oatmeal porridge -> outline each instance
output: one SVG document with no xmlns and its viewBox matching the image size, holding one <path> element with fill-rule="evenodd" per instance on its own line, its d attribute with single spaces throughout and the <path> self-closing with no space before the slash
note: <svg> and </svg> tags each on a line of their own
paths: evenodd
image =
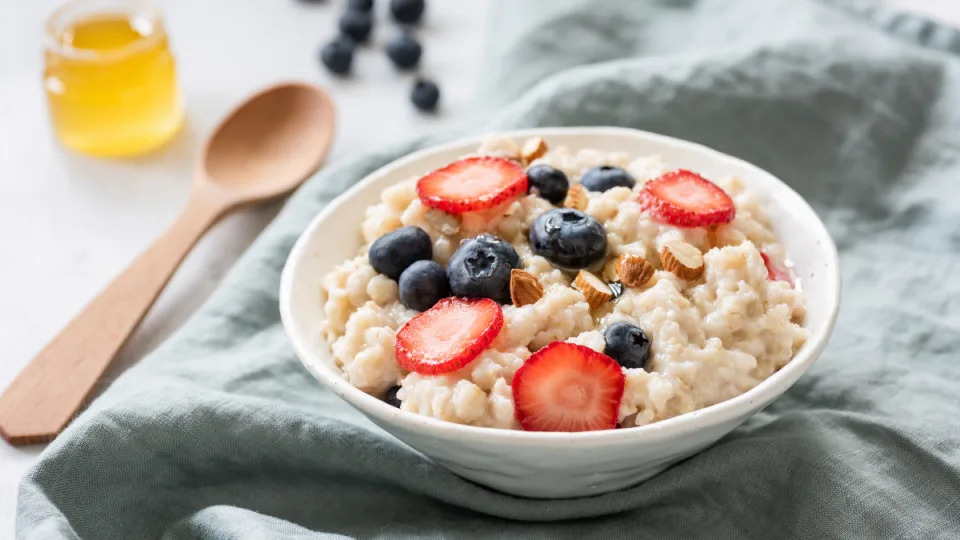
<svg viewBox="0 0 960 540">
<path fill-rule="evenodd" d="M 360 231 L 365 247 L 322 279 L 323 332 L 337 366 L 350 384 L 407 411 L 461 424 L 509 429 L 575 431 L 644 425 L 712 405 L 744 393 L 788 363 L 805 340 L 803 294 L 791 280 L 784 253 L 756 196 L 734 177 L 708 179 L 653 156 L 634 156 L 585 148 L 549 147 L 549 140 L 517 141 L 490 135 L 475 153 L 422 177 L 409 178 L 383 191 L 379 204 L 367 208 Z"/>
</svg>

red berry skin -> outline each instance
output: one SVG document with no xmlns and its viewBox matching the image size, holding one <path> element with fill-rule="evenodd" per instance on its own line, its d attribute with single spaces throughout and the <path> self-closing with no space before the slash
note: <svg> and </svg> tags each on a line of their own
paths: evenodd
<svg viewBox="0 0 960 540">
<path fill-rule="evenodd" d="M 793 285 L 793 279 L 789 272 L 780 268 L 774 264 L 766 253 L 759 251 L 760 254 L 768 273 L 768 279 L 771 281 L 784 281 Z"/>
<path fill-rule="evenodd" d="M 526 194 L 529 186 L 526 174 L 520 165 L 508 159 L 490 156 L 482 156 L 462 159 L 429 173 L 417 181 L 418 196 L 425 206 L 453 214 L 458 214 L 492 208 L 519 196 Z"/>
<path fill-rule="evenodd" d="M 459 370 L 471 362 L 485 350 L 501 331 L 504 323 L 502 310 L 498 302 L 485 298 L 468 298 L 449 297 L 441 300 L 432 307 L 412 318 L 397 333 L 395 345 L 395 356 L 398 364 L 409 371 L 427 375 L 439 375 Z"/>
<path fill-rule="evenodd" d="M 727 223 L 735 218 L 735 205 L 727 193 L 714 183 L 691 171 L 682 169 L 667 173 L 646 183 L 638 196 L 638 200 L 642 208 L 660 222 L 679 227 L 702 227 Z"/>
<path fill-rule="evenodd" d="M 583 346 L 565 342 L 553 342 L 535 353 L 518 369 L 513 378 L 512 388 L 515 406 L 515 417 L 524 430 L 570 432 L 614 429 L 617 425 L 619 407 L 624 390 L 625 376 L 619 364 L 610 357 Z"/>
</svg>

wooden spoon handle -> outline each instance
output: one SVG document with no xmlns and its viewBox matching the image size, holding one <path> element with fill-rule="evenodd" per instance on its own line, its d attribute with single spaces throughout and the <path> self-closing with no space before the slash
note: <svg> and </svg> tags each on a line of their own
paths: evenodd
<svg viewBox="0 0 960 540">
<path fill-rule="evenodd" d="M 0 434 L 13 445 L 28 444 L 48 441 L 55 437 L 74 416 L 121 347 L 141 320 L 190 249 L 204 233 L 228 209 L 221 203 L 197 190 L 184 211 L 175 223 L 79 313 L 24 369 L 0 397 Z"/>
</svg>

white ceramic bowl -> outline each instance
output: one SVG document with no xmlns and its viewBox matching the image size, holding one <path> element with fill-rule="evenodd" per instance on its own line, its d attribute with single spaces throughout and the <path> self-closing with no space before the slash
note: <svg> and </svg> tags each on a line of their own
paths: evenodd
<svg viewBox="0 0 960 540">
<path fill-rule="evenodd" d="M 479 147 L 479 137 L 418 151 L 375 171 L 328 205 L 312 222 L 294 246 L 281 276 L 280 306 L 284 327 L 301 361 L 317 379 L 388 432 L 460 476 L 508 493 L 537 498 L 558 498 L 593 495 L 632 486 L 660 472 L 672 464 L 706 448 L 781 395 L 811 366 L 826 345 L 839 308 L 840 277 L 836 248 L 824 225 L 801 197 L 774 176 L 746 162 L 693 143 L 637 130 L 605 127 L 531 129 L 504 134 L 516 140 L 540 135 L 553 147 L 564 145 L 626 152 L 632 156 L 659 154 L 667 166 L 688 168 L 714 178 L 736 173 L 759 196 L 772 216 L 775 232 L 785 246 L 807 297 L 806 326 L 811 336 L 789 364 L 754 388 L 737 397 L 697 411 L 641 427 L 580 433 L 549 433 L 516 431 L 460 425 L 400 410 L 351 386 L 339 373 L 319 328 L 324 316 L 320 299 L 321 277 L 345 259 L 355 256 L 361 245 L 360 226 L 366 207 L 377 203 L 382 190 L 392 184 L 442 166 Z"/>
</svg>

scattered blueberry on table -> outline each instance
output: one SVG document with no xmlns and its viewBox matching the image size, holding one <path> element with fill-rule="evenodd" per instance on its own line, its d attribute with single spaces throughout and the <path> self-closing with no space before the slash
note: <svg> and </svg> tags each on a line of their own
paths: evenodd
<svg viewBox="0 0 960 540">
<path fill-rule="evenodd" d="M 488 298 L 503 304 L 511 303 L 509 288 L 512 269 L 521 268 L 521 259 L 513 247 L 508 243 L 493 235 L 482 234 L 464 242 L 451 257 L 446 270 L 452 294 L 459 297 L 476 298 Z"/>
<path fill-rule="evenodd" d="M 342 33 L 350 38 L 357 43 L 363 43 L 367 41 L 373 26 L 373 21 L 371 13 L 358 10 L 347 10 L 341 16 L 339 20 L 339 28 Z"/>
<path fill-rule="evenodd" d="M 387 55 L 394 65 L 401 69 L 409 69 L 415 67 L 419 62 L 422 52 L 422 48 L 419 42 L 413 37 L 406 33 L 400 33 L 388 41 L 386 45 L 386 51 Z"/>
<path fill-rule="evenodd" d="M 404 226 L 380 237 L 371 244 L 368 255 L 370 264 L 376 271 L 397 281 L 405 269 L 417 261 L 432 259 L 432 243 L 428 234 L 421 228 L 414 226 Z"/>
<path fill-rule="evenodd" d="M 419 79 L 415 83 L 411 93 L 410 99 L 417 108 L 422 111 L 428 112 L 436 110 L 440 95 L 439 87 L 434 82 L 423 79 Z"/>
<path fill-rule="evenodd" d="M 431 260 L 420 260 L 413 263 L 402 272 L 399 278 L 399 297 L 404 306 L 419 311 L 425 311 L 430 308 L 441 299 L 450 296 L 450 289 L 446 272 L 441 265 Z"/>
<path fill-rule="evenodd" d="M 591 191 L 603 192 L 615 187 L 622 187 L 633 188 L 635 184 L 635 179 L 626 171 L 619 167 L 603 165 L 604 166 L 594 167 L 584 172 L 580 180 L 582 186 Z"/>
<path fill-rule="evenodd" d="M 526 173 L 528 178 L 531 190 L 535 189 L 539 196 L 547 200 L 555 205 L 561 204 L 564 200 L 567 194 L 569 187 L 569 181 L 565 173 L 558 169 L 546 164 L 537 164 L 527 169 Z"/>
<path fill-rule="evenodd" d="M 530 230 L 529 239 L 532 250 L 558 266 L 569 269 L 587 268 L 603 258 L 607 250 L 607 241 L 604 227 L 594 218 L 581 211 L 568 208 L 558 208 L 546 212 L 537 218 Z"/>
<path fill-rule="evenodd" d="M 624 368 L 644 368 L 649 358 L 650 348 L 650 340 L 643 330 L 637 325 L 621 321 L 612 324 L 604 330 L 604 337 L 606 343 L 604 353 L 614 359 Z"/>
<path fill-rule="evenodd" d="M 425 0 L 390 0 L 390 11 L 395 21 L 404 24 L 415 24 L 419 22 L 425 10 Z"/>
<path fill-rule="evenodd" d="M 341 36 L 327 44 L 321 49 L 320 56 L 322 63 L 332 72 L 339 75 L 343 75 L 350 71 L 352 63 L 354 51 L 354 43 L 348 38 Z"/>
<path fill-rule="evenodd" d="M 347 5 L 347 9 L 351 10 L 364 11 L 372 11 L 374 4 L 374 0 L 348 0 Z"/>
<path fill-rule="evenodd" d="M 346 8 L 338 20 L 338 25 L 340 36 L 323 46 L 320 53 L 321 62 L 331 73 L 342 76 L 351 72 L 356 46 L 368 42 L 374 25 L 374 0 L 345 0 Z M 419 40 L 410 33 L 413 26 L 421 21 L 426 8 L 426 0 L 390 0 L 388 7 L 393 20 L 401 26 L 402 31 L 386 42 L 385 51 L 390 61 L 400 70 L 414 70 L 419 64 L 424 51 Z M 409 99 L 417 109 L 423 112 L 435 112 L 440 98 L 440 90 L 436 82 L 418 77 L 409 95 Z M 317 3 L 321 0 L 302 0 L 311 3 Z"/>
</svg>

